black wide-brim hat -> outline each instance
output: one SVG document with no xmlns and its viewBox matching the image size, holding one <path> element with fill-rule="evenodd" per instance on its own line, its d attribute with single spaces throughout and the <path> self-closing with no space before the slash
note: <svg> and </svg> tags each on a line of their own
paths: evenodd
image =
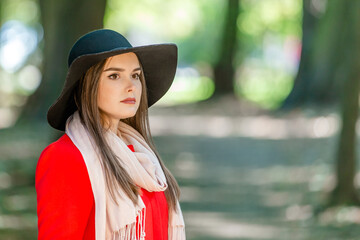
<svg viewBox="0 0 360 240">
<path fill-rule="evenodd" d="M 173 82 L 176 71 L 177 63 L 177 46 L 172 43 L 157 44 L 142 46 L 137 46 L 133 47 L 124 36 L 117 32 L 109 29 L 100 29 L 88 33 L 79 38 L 75 43 L 70 51 L 68 59 L 68 71 L 62 92 L 56 101 L 49 109 L 47 115 L 48 123 L 54 128 L 65 132 L 66 119 L 78 109 L 73 98 L 75 88 L 83 74 L 92 66 L 104 59 L 120 54 L 130 52 L 134 52 L 137 56 L 142 66 L 147 88 L 148 108 L 155 103 L 167 92 Z"/>
</svg>

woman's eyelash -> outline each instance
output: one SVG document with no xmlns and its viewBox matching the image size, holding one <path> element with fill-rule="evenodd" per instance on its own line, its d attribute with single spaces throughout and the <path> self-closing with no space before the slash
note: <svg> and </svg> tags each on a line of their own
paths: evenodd
<svg viewBox="0 0 360 240">
<path fill-rule="evenodd" d="M 141 79 L 140 78 L 140 74 L 138 73 L 133 74 L 137 76 L 137 78 Z"/>
<path fill-rule="evenodd" d="M 112 74 L 108 76 L 110 79 L 115 79 L 119 78 L 119 74 L 115 74 L 117 73 L 113 74 Z M 139 73 L 135 73 L 135 74 L 132 75 L 137 77 L 134 77 L 140 79 L 140 74 Z M 113 77 L 114 75 L 115 77 L 116 78 Z"/>
<path fill-rule="evenodd" d="M 115 79 L 111 77 L 114 76 L 118 76 L 118 74 L 112 74 L 108 76 L 110 79 Z"/>
</svg>

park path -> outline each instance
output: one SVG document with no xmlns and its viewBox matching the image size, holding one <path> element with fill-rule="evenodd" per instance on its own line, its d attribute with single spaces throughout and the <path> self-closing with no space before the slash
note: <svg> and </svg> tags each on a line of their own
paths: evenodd
<svg viewBox="0 0 360 240">
<path fill-rule="evenodd" d="M 317 219 L 314 218 L 314 208 L 326 200 L 326 194 L 333 185 L 333 157 L 336 147 L 336 136 L 339 126 L 339 120 L 337 114 L 330 110 L 321 115 L 314 110 L 308 110 L 308 112 L 272 113 L 225 98 L 221 102 L 153 109 L 150 113 L 150 121 L 156 144 L 165 163 L 174 174 L 180 184 L 182 192 L 181 203 L 187 227 L 187 235 L 189 239 L 258 239 L 287 240 L 307 239 L 311 240 L 326 239 L 358 239 L 360 232 L 352 223 L 342 225 L 333 221 L 334 215 L 327 213 Z"/>
</svg>

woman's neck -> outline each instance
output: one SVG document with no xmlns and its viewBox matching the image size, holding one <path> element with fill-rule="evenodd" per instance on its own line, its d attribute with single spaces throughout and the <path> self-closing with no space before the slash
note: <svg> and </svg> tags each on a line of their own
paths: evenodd
<svg viewBox="0 0 360 240">
<path fill-rule="evenodd" d="M 111 131 L 117 135 L 126 145 L 130 145 L 130 144 L 127 140 L 122 137 L 121 132 L 120 132 L 118 127 L 119 121 L 120 120 L 116 120 L 112 119 L 112 121 L 108 119 L 107 124 L 111 124 L 110 127 L 110 131 Z"/>
<path fill-rule="evenodd" d="M 117 133 L 116 134 L 126 145 L 130 145 L 131 143 L 126 140 L 126 139 L 122 137 L 121 132 L 120 133 L 119 129 L 117 129 Z"/>
</svg>

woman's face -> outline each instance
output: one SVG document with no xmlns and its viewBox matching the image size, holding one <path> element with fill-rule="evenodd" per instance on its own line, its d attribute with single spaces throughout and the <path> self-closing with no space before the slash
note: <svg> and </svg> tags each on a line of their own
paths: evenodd
<svg viewBox="0 0 360 240">
<path fill-rule="evenodd" d="M 111 57 L 107 59 L 103 71 L 100 76 L 98 92 L 98 106 L 106 122 L 110 121 L 110 124 L 117 126 L 119 120 L 131 117 L 135 115 L 139 106 L 142 92 L 142 86 L 140 78 L 141 69 L 136 53 L 130 52 Z M 134 98 L 135 101 L 124 102 L 124 100 L 128 98 Z"/>
</svg>

